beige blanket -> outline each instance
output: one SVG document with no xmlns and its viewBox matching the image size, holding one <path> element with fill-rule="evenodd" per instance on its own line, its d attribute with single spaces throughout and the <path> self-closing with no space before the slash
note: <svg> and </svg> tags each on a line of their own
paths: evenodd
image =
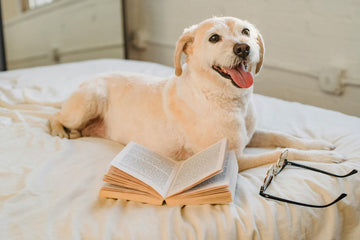
<svg viewBox="0 0 360 240">
<path fill-rule="evenodd" d="M 228 205 L 204 205 L 175 207 L 157 206 L 122 200 L 101 199 L 97 197 L 103 176 L 111 160 L 123 148 L 120 144 L 103 139 L 93 138 L 82 138 L 74 140 L 62 139 L 50 136 L 47 117 L 58 110 L 62 101 L 82 82 L 100 73 L 111 71 L 130 71 L 165 76 L 173 74 L 173 69 L 155 64 L 141 62 L 118 60 L 99 60 L 11 71 L 0 74 L 0 239 L 168 239 L 350 239 L 360 239 L 360 173 L 341 179 L 294 167 L 287 167 L 271 184 L 267 192 L 278 196 L 308 203 L 321 204 L 330 202 L 343 192 L 349 194 L 346 198 L 334 205 L 324 209 L 307 208 L 261 198 L 258 193 L 269 165 L 241 172 L 238 176 L 235 201 Z M 355 168 L 360 170 L 360 119 L 336 112 L 262 96 L 256 94 L 255 98 L 259 119 L 259 127 L 282 131 L 301 137 L 327 140 L 337 146 L 336 151 L 345 155 L 349 160 L 340 164 L 305 163 L 312 166 L 340 174 L 347 172 Z M 247 149 L 248 152 L 267 151 L 259 149 Z"/>
</svg>

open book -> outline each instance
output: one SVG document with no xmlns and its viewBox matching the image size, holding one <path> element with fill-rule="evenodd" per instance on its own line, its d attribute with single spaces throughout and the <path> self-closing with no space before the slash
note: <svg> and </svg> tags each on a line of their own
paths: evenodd
<svg viewBox="0 0 360 240">
<path fill-rule="evenodd" d="M 228 203 L 233 201 L 236 183 L 238 167 L 236 157 L 233 151 L 228 152 L 227 139 L 223 139 L 213 145 L 183 161 L 176 161 L 162 156 L 137 143 L 131 142 L 114 158 L 107 173 L 104 177 L 105 184 L 101 189 L 99 195 L 101 197 L 132 200 L 158 205 L 162 205 L 165 201 L 167 205 L 199 204 L 212 203 Z"/>
</svg>

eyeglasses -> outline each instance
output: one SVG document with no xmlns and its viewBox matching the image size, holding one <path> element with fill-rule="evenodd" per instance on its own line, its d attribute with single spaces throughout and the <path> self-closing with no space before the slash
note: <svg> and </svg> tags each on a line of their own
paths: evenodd
<svg viewBox="0 0 360 240">
<path fill-rule="evenodd" d="M 300 164 L 293 162 L 287 160 L 288 150 L 285 150 L 281 155 L 278 161 L 269 168 L 266 174 L 263 185 L 261 186 L 259 194 L 263 197 L 292 204 L 309 207 L 320 208 L 324 208 L 332 205 L 339 201 L 347 196 L 347 193 L 342 193 L 340 196 L 330 203 L 325 205 L 315 205 L 303 203 L 282 198 L 278 197 L 265 193 L 265 191 L 268 187 L 273 179 L 288 165 L 290 165 L 303 168 L 321 173 L 335 177 L 342 178 L 355 174 L 358 172 L 355 168 L 347 174 L 343 175 L 339 175 L 328 172 L 315 168 Z"/>
</svg>

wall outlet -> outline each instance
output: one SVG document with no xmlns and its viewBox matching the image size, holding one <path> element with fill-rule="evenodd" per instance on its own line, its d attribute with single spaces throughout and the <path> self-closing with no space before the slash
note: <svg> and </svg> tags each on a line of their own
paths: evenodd
<svg viewBox="0 0 360 240">
<path fill-rule="evenodd" d="M 342 78 L 344 74 L 345 70 L 340 68 L 334 67 L 329 67 L 326 67 L 320 72 L 319 77 L 319 85 L 322 91 L 326 92 L 327 93 L 337 95 L 341 95 L 343 92 L 343 88 L 344 84 L 342 82 Z"/>
</svg>

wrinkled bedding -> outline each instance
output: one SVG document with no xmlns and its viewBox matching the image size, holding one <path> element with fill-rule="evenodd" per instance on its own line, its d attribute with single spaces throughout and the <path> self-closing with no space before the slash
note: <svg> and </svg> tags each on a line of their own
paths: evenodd
<svg viewBox="0 0 360 240">
<path fill-rule="evenodd" d="M 274 180 L 267 191 L 274 195 L 308 203 L 319 204 L 328 203 L 344 192 L 349 195 L 336 204 L 327 208 L 319 209 L 298 206 L 266 199 L 259 196 L 259 190 L 269 165 L 263 166 L 238 173 L 235 201 L 228 205 L 202 205 L 169 207 L 165 206 L 155 206 L 129 201 L 98 198 L 98 192 L 102 184 L 102 178 L 112 158 L 122 149 L 122 145 L 108 140 L 96 138 L 62 139 L 49 135 L 48 117 L 59 109 L 62 101 L 68 97 L 82 82 L 91 78 L 100 73 L 111 71 L 137 72 L 165 77 L 173 74 L 173 69 L 157 64 L 123 60 L 105 59 L 17 70 L 0 73 L 0 239 L 207 239 L 360 239 L 360 173 L 343 179 L 336 178 L 295 167 L 286 167 Z M 354 168 L 360 170 L 360 119 L 336 112 L 259 95 L 254 95 L 260 128 L 279 130 L 300 137 L 327 140 L 335 145 L 337 151 L 345 156 L 348 160 L 340 164 L 330 164 L 310 162 L 301 163 L 343 175 Z M 268 150 L 264 149 L 245 149 L 250 153 Z"/>
</svg>

